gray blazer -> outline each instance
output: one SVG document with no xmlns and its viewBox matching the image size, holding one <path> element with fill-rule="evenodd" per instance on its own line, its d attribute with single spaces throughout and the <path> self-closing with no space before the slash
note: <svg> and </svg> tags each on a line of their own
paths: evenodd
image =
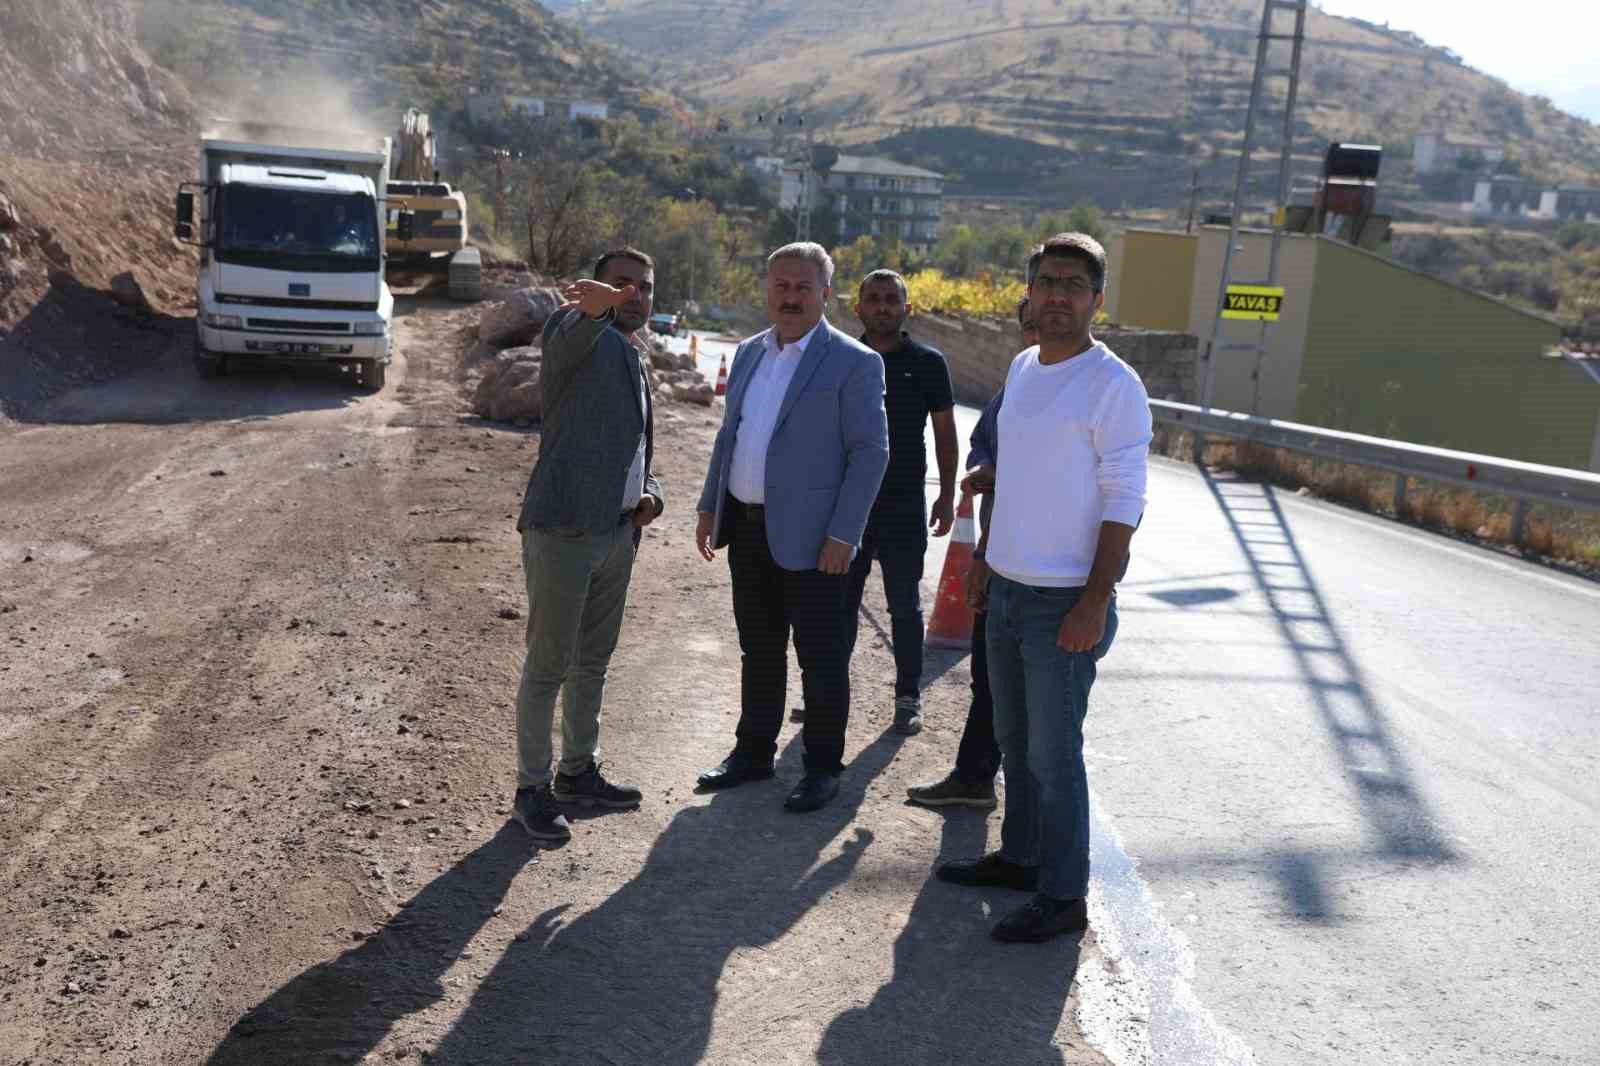
<svg viewBox="0 0 1600 1066">
<path fill-rule="evenodd" d="M 618 526 L 627 474 L 635 456 L 640 430 L 646 435 L 645 492 L 656 499 L 659 511 L 665 507 L 661 486 L 653 474 L 653 399 L 645 387 L 639 355 L 622 333 L 612 327 L 614 312 L 596 321 L 574 307 L 553 315 L 543 327 L 541 388 L 543 421 L 539 456 L 529 480 L 517 526 L 519 533 L 529 528 L 575 530 L 598 534 Z"/>
</svg>

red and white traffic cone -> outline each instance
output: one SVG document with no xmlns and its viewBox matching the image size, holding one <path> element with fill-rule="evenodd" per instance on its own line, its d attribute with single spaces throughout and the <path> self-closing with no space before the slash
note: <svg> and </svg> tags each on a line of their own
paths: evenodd
<svg viewBox="0 0 1600 1066">
<path fill-rule="evenodd" d="M 976 544 L 976 534 L 971 495 L 963 492 L 948 546 L 933 613 L 928 623 L 925 641 L 925 646 L 940 649 L 967 650 L 971 647 L 975 613 L 967 603 L 966 584 Z"/>
<path fill-rule="evenodd" d="M 726 354 L 721 357 L 721 363 L 715 385 L 714 394 L 718 396 L 725 396 L 727 392 L 728 382 L 728 371 Z"/>
</svg>

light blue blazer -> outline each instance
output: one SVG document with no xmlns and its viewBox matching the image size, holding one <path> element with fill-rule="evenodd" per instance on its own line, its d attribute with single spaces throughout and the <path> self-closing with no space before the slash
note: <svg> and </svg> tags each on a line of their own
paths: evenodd
<svg viewBox="0 0 1600 1066">
<path fill-rule="evenodd" d="M 876 352 L 834 328 L 824 319 L 808 344 L 785 394 L 767 452 L 765 498 L 767 539 L 775 561 L 787 571 L 815 570 L 826 537 L 859 547 L 889 459 L 884 362 Z M 740 343 L 730 370 L 725 415 L 714 445 L 698 509 L 715 515 L 715 547 L 726 547 L 732 534 L 724 509 L 745 391 L 762 359 L 767 358 L 767 330 Z"/>
</svg>

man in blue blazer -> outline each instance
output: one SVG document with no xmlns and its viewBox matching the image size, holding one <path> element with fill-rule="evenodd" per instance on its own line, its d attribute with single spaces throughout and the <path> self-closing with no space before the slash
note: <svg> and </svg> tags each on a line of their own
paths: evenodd
<svg viewBox="0 0 1600 1066">
<path fill-rule="evenodd" d="M 855 623 L 848 610 L 847 575 L 889 460 L 884 364 L 878 353 L 831 327 L 821 312 L 831 292 L 833 262 L 821 245 L 797 242 L 774 251 L 768 260 L 767 299 L 772 327 L 740 344 L 730 371 L 725 416 L 715 442 L 699 506 L 697 548 L 706 560 L 728 546 L 735 618 L 742 652 L 741 713 L 734 750 L 719 766 L 700 775 L 699 785 L 714 790 L 770 777 L 784 710 L 789 632 L 801 666 L 805 705 L 805 775 L 785 802 L 792 811 L 818 810 L 838 793 L 848 712 L 850 639 Z"/>
</svg>

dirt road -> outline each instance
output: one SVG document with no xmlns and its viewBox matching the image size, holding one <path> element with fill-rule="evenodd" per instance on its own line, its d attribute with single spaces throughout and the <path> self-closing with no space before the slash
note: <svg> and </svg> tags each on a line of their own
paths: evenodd
<svg viewBox="0 0 1600 1066">
<path fill-rule="evenodd" d="M 645 538 L 607 699 L 603 739 L 608 767 L 646 792 L 642 810 L 578 821 L 569 846 L 538 852 L 506 818 L 512 787 L 512 696 L 525 608 L 514 517 L 538 436 L 472 419 L 452 378 L 463 312 L 412 301 L 402 310 L 399 361 L 376 397 L 321 371 L 261 370 L 203 383 L 187 368 L 182 330 L 154 369 L 60 398 L 33 421 L 0 428 L 0 1064 L 431 1062 L 454 1063 L 1100 1062 L 1072 1024 L 1077 944 L 1001 949 L 986 938 L 992 911 L 1015 905 L 1010 893 L 972 894 L 929 880 L 939 855 L 977 854 L 999 823 L 970 812 L 943 817 L 903 805 L 904 787 L 939 774 L 953 755 L 966 697 L 966 660 L 932 660 L 926 732 L 906 742 L 888 732 L 892 687 L 879 592 L 869 597 L 842 799 L 816 816 L 785 815 L 780 800 L 799 770 L 795 726 L 787 728 L 779 781 L 712 797 L 692 793 L 694 774 L 726 753 L 737 711 L 737 654 L 724 563 L 702 564 L 691 552 L 692 502 L 718 412 L 676 405 L 661 409 L 658 452 L 670 509 Z"/>
</svg>

